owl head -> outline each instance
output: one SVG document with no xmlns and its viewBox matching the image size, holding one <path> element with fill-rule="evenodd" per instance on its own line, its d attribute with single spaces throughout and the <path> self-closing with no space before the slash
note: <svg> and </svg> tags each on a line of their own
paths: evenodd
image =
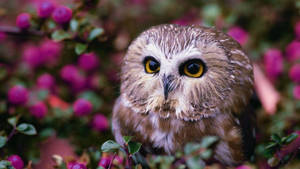
<svg viewBox="0 0 300 169">
<path fill-rule="evenodd" d="M 182 26 L 171 24 L 166 24 L 152 27 L 139 35 L 130 45 L 123 61 L 121 75 L 121 98 L 125 104 L 137 113 L 153 113 L 157 114 L 162 118 L 175 118 L 189 121 L 198 120 L 202 118 L 214 116 L 220 113 L 239 113 L 246 105 L 252 92 L 253 80 L 253 70 L 250 60 L 242 50 L 239 44 L 229 36 L 213 28 L 209 28 L 196 26 Z"/>
</svg>

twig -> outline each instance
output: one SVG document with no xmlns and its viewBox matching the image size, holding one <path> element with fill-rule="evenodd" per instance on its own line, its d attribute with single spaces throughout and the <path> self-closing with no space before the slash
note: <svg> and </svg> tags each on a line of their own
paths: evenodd
<svg viewBox="0 0 300 169">
<path fill-rule="evenodd" d="M 13 126 L 13 128 L 8 137 L 7 138 L 6 142 L 8 142 L 13 136 L 16 132 L 16 126 Z"/>
<path fill-rule="evenodd" d="M 126 157 L 126 164 L 125 168 L 127 169 L 131 169 L 132 167 L 132 158 L 130 153 L 129 152 L 127 147 L 125 147 Z"/>
<path fill-rule="evenodd" d="M 44 36 L 45 34 L 44 32 L 35 30 L 30 30 L 32 29 L 27 30 L 23 30 L 17 27 L 11 26 L 0 26 L 0 32 L 3 32 L 9 35 L 18 36 L 22 35 L 22 36 L 26 35 L 24 36 Z"/>
<path fill-rule="evenodd" d="M 108 169 L 111 169 L 112 165 L 113 162 L 116 156 L 116 154 L 115 152 L 112 158 L 108 167 Z"/>
</svg>

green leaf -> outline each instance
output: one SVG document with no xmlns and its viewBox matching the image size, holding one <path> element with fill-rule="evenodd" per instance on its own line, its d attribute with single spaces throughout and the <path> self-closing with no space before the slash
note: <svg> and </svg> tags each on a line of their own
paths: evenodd
<svg viewBox="0 0 300 169">
<path fill-rule="evenodd" d="M 33 125 L 25 123 L 23 123 L 17 126 L 17 131 L 18 131 L 24 134 L 29 135 L 33 135 L 37 134 L 35 127 Z"/>
<path fill-rule="evenodd" d="M 88 46 L 87 44 L 77 43 L 75 46 L 75 51 L 77 55 L 79 55 L 86 51 L 86 50 Z"/>
<path fill-rule="evenodd" d="M 2 160 L 1 162 L 0 160 L 0 169 L 15 169 L 11 164 L 11 162 L 6 160 Z"/>
<path fill-rule="evenodd" d="M 212 4 L 214 3 L 207 5 L 205 5 L 202 10 L 202 14 L 204 18 L 204 19 L 211 22 L 215 20 L 221 13 L 222 12 L 220 7 L 216 4 Z"/>
<path fill-rule="evenodd" d="M 201 147 L 207 148 L 213 144 L 218 140 L 218 137 L 216 136 L 207 136 L 203 138 L 201 142 Z"/>
<path fill-rule="evenodd" d="M 199 158 L 201 157 L 194 156 L 196 157 L 192 157 L 187 159 L 187 164 L 188 168 L 193 169 L 202 169 L 206 166 L 205 165 L 204 161 Z"/>
<path fill-rule="evenodd" d="M 130 154 L 134 154 L 140 150 L 142 144 L 137 142 L 133 142 L 131 140 L 128 144 L 128 149 Z"/>
<path fill-rule="evenodd" d="M 57 30 L 53 32 L 51 36 L 53 40 L 58 42 L 59 41 L 66 40 L 64 39 L 69 39 L 71 38 L 71 34 L 62 30 Z"/>
<path fill-rule="evenodd" d="M 120 147 L 121 149 L 121 146 L 119 144 L 112 140 L 110 140 L 106 141 L 106 142 L 102 144 L 101 149 L 102 152 L 115 152 L 119 150 Z"/>
<path fill-rule="evenodd" d="M 53 29 L 57 27 L 55 26 L 57 26 L 55 22 L 51 20 L 48 20 L 45 25 L 47 25 L 45 26 L 49 29 Z"/>
<path fill-rule="evenodd" d="M 40 137 L 45 139 L 49 137 L 54 135 L 55 134 L 55 130 L 52 128 L 47 128 L 43 129 L 43 130 L 39 132 L 39 135 Z"/>
<path fill-rule="evenodd" d="M 106 169 L 101 166 L 99 166 L 95 169 Z"/>
<path fill-rule="evenodd" d="M 298 134 L 297 133 L 293 133 L 283 139 L 282 142 L 285 144 L 289 144 L 290 143 L 297 138 L 298 138 Z"/>
<path fill-rule="evenodd" d="M 271 140 L 276 142 L 277 143 L 281 143 L 281 139 L 279 135 L 277 134 L 272 134 L 271 136 Z"/>
<path fill-rule="evenodd" d="M 133 137 L 131 136 L 124 136 L 123 138 L 126 144 L 128 144 L 131 140 Z"/>
<path fill-rule="evenodd" d="M 197 143 L 187 143 L 184 148 L 184 152 L 187 156 L 188 155 L 200 149 L 201 147 L 201 145 Z"/>
<path fill-rule="evenodd" d="M 267 149 L 271 149 L 278 146 L 278 144 L 273 142 L 269 144 L 264 148 Z"/>
<path fill-rule="evenodd" d="M 201 158 L 204 159 L 209 159 L 212 155 L 213 154 L 212 150 L 208 149 L 200 153 Z"/>
<path fill-rule="evenodd" d="M 7 141 L 7 137 L 3 136 L 0 136 L 0 148 L 1 148 L 5 145 Z"/>
<path fill-rule="evenodd" d="M 73 32 L 76 32 L 78 29 L 78 25 L 79 27 L 78 21 L 74 19 L 73 18 L 70 22 L 70 27 Z"/>
<path fill-rule="evenodd" d="M 96 92 L 91 91 L 87 91 L 82 93 L 78 96 L 81 98 L 87 99 L 88 100 L 92 103 L 93 107 L 95 110 L 99 109 L 102 105 L 103 104 L 103 100 L 96 94 L 94 93 Z"/>
<path fill-rule="evenodd" d="M 38 100 L 44 100 L 48 97 L 49 91 L 47 90 L 40 90 L 37 92 L 37 96 Z"/>
<path fill-rule="evenodd" d="M 104 30 L 101 28 L 94 28 L 90 33 L 88 39 L 90 41 L 94 40 L 96 38 L 100 35 L 104 33 Z"/>
<path fill-rule="evenodd" d="M 17 125 L 18 119 L 15 115 L 14 117 L 8 118 L 8 120 L 7 120 L 10 125 L 14 127 L 15 126 Z"/>
</svg>

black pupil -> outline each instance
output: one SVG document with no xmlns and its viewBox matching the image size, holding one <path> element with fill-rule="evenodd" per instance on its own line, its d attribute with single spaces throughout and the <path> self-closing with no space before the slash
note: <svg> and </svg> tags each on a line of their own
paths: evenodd
<svg viewBox="0 0 300 169">
<path fill-rule="evenodd" d="M 188 69 L 189 73 L 194 74 L 198 73 L 200 68 L 200 65 L 195 63 L 192 63 L 187 66 L 187 71 Z"/>
<path fill-rule="evenodd" d="M 149 64 L 149 68 L 153 71 L 157 70 L 159 66 L 159 65 L 156 61 L 150 60 Z"/>
</svg>

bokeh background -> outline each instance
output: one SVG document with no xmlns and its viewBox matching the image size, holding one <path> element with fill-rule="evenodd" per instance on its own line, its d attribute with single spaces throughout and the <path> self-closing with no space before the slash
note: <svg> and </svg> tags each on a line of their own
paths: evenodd
<svg viewBox="0 0 300 169">
<path fill-rule="evenodd" d="M 14 154 L 21 157 L 25 166 L 36 168 L 50 168 L 55 164 L 51 158 L 52 154 L 57 154 L 71 161 L 79 161 L 91 168 L 96 168 L 102 157 L 99 148 L 104 141 L 112 138 L 110 119 L 112 107 L 119 94 L 119 72 L 122 59 L 130 42 L 142 31 L 154 25 L 169 23 L 174 23 L 182 25 L 190 25 L 194 24 L 215 27 L 227 33 L 239 42 L 253 62 L 255 78 L 255 94 L 251 104 L 257 116 L 257 143 L 254 156 L 250 161 L 239 167 L 258 168 L 269 168 L 273 164 L 274 168 L 286 168 L 295 169 L 300 168 L 300 158 L 299 154 L 300 138 L 295 137 L 293 142 L 283 143 L 284 138 L 292 133 L 300 133 L 300 1 L 294 0 L 228 0 L 224 1 L 214 0 L 210 1 L 202 0 L 100 0 L 48 0 L 53 6 L 54 12 L 47 6 L 41 11 L 43 0 L 0 0 L 0 134 L 3 145 L 0 149 L 0 160 L 4 160 Z M 32 124 L 38 133 L 34 135 L 23 135 L 20 129 L 16 128 L 8 119 L 18 120 L 18 124 L 25 123 Z M 71 10 L 57 12 L 57 19 L 54 15 L 55 10 L 63 5 Z M 19 19 L 21 13 L 28 13 L 24 15 Z"/>
</svg>

